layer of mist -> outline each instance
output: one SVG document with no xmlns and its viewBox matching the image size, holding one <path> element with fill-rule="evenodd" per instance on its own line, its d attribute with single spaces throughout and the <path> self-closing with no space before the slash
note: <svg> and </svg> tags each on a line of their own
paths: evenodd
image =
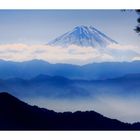
<svg viewBox="0 0 140 140">
<path fill-rule="evenodd" d="M 72 111 L 70 112 L 80 111 L 78 110 L 82 111 L 93 110 L 101 114 L 110 118 L 117 119 L 124 122 L 127 122 L 131 123 L 136 122 L 140 122 L 140 112 L 139 108 L 140 104 L 140 98 L 123 98 L 115 96 L 113 97 L 109 97 L 105 96 L 101 97 L 101 96 L 95 99 L 76 100 L 60 99 L 55 99 L 39 98 L 25 99 L 23 100 L 30 104 L 39 106 L 45 108 L 49 108 L 47 109 L 53 110 L 57 112 L 65 112 Z"/>
</svg>

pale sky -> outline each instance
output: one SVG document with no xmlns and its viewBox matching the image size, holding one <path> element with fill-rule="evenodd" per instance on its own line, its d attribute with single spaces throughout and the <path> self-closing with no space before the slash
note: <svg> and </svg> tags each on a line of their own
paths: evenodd
<svg viewBox="0 0 140 140">
<path fill-rule="evenodd" d="M 0 10 L 0 44 L 20 43 L 25 44 L 45 44 L 55 38 L 61 35 L 66 32 L 71 30 L 76 26 L 83 25 L 88 26 L 92 25 L 93 26 L 107 35 L 121 44 L 128 45 L 139 45 L 140 39 L 140 38 L 133 30 L 137 24 L 136 20 L 138 16 L 134 11 L 129 11 L 123 12 L 120 10 Z"/>
</svg>

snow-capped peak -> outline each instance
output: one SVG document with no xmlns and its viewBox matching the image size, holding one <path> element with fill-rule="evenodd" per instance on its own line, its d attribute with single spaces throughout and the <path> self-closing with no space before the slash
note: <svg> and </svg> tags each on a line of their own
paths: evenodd
<svg viewBox="0 0 140 140">
<path fill-rule="evenodd" d="M 117 42 L 107 36 L 98 30 L 91 26 L 87 27 L 88 26 L 81 25 L 76 27 L 71 31 L 64 34 L 59 37 L 48 43 L 48 45 L 55 46 L 65 46 L 63 47 L 73 45 L 81 46 L 85 46 L 89 47 L 87 46 L 95 47 L 99 46 L 100 47 L 105 47 L 109 45 L 114 43 L 116 44 Z"/>
</svg>

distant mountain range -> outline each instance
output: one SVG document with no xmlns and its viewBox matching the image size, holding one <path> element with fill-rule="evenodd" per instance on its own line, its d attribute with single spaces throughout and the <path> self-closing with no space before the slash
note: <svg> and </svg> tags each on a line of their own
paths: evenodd
<svg viewBox="0 0 140 140">
<path fill-rule="evenodd" d="M 111 44 L 117 44 L 117 42 L 112 39 L 104 34 L 98 30 L 91 26 L 89 27 L 85 26 L 81 25 L 83 26 L 78 26 L 73 29 L 73 30 L 66 33 L 49 42 L 48 45 L 55 46 L 61 46 L 66 47 L 72 45 L 82 46 L 89 47 L 87 46 L 94 47 L 105 47 Z"/>
<path fill-rule="evenodd" d="M 94 63 L 81 66 L 68 64 L 51 64 L 45 61 L 39 60 L 34 60 L 22 62 L 16 62 L 0 60 L 0 79 L 15 78 L 30 79 L 35 77 L 41 74 L 45 75 L 56 76 L 60 76 L 65 77 L 71 79 L 91 80 L 101 80 L 105 79 L 114 78 L 120 77 L 125 75 L 128 74 L 140 73 L 140 61 L 126 62 L 110 62 Z"/>
<path fill-rule="evenodd" d="M 121 97 L 121 99 L 129 97 L 140 97 L 140 61 L 126 62 L 108 62 L 94 63 L 83 65 L 83 66 L 68 64 L 56 63 L 58 64 L 51 64 L 45 61 L 35 59 L 35 60 L 20 62 L 16 62 L 0 60 L 0 93 L 0 116 L 0 130 L 140 130 L 140 123 L 129 124 L 105 117 L 98 113 L 93 111 L 88 111 L 84 112 L 78 111 L 73 113 L 71 112 L 57 113 L 51 110 L 29 105 L 19 100 L 20 99 L 28 100 L 29 99 L 51 99 L 51 101 L 58 101 L 56 99 L 67 99 L 63 101 L 73 101 L 73 98 L 76 102 L 81 99 L 85 101 L 97 99 L 96 97 Z M 82 26 L 78 26 L 71 31 L 66 33 L 59 37 L 53 40 L 47 44 L 53 47 L 61 46 L 62 47 L 67 47 L 71 45 L 76 45 L 82 47 L 91 47 L 104 48 L 111 44 L 117 44 L 117 42 L 112 39 L 93 27 Z"/>
<path fill-rule="evenodd" d="M 92 99 L 96 99 L 96 97 L 102 97 L 102 95 L 107 96 L 111 96 L 130 97 L 140 97 L 140 74 L 128 74 L 128 75 L 121 77 L 112 79 L 100 80 L 72 80 L 64 77 L 58 76 L 39 75 L 36 77 L 28 80 L 26 79 L 16 78 L 12 78 L 4 80 L 0 80 L 0 92 L 6 91 L 11 93 L 17 97 L 22 98 L 30 98 L 39 97 L 55 99 L 76 99 L 78 100 L 83 99 L 85 100 L 89 98 Z"/>
<path fill-rule="evenodd" d="M 72 113 L 71 112 L 57 113 L 53 111 L 35 106 L 32 106 L 27 104 L 23 102 L 11 95 L 7 93 L 0 93 L 0 130 L 140 130 L 140 124 L 138 123 L 130 124 L 121 122 L 117 120 L 108 118 L 103 116 L 98 113 L 93 111 L 89 111 L 83 112 L 79 111 Z"/>
</svg>

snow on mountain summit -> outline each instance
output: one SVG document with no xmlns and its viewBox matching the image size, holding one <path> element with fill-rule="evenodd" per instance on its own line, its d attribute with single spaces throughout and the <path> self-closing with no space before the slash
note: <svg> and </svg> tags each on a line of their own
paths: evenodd
<svg viewBox="0 0 140 140">
<path fill-rule="evenodd" d="M 91 26 L 87 27 L 82 25 L 83 26 L 78 26 L 76 27 L 71 31 L 64 34 L 48 43 L 48 45 L 55 46 L 65 46 L 63 47 L 73 45 L 81 46 L 85 46 L 89 47 L 87 46 L 95 47 L 99 46 L 100 47 L 105 47 L 109 45 L 114 43 L 115 45 L 117 42 L 107 36 L 98 30 Z"/>
</svg>

